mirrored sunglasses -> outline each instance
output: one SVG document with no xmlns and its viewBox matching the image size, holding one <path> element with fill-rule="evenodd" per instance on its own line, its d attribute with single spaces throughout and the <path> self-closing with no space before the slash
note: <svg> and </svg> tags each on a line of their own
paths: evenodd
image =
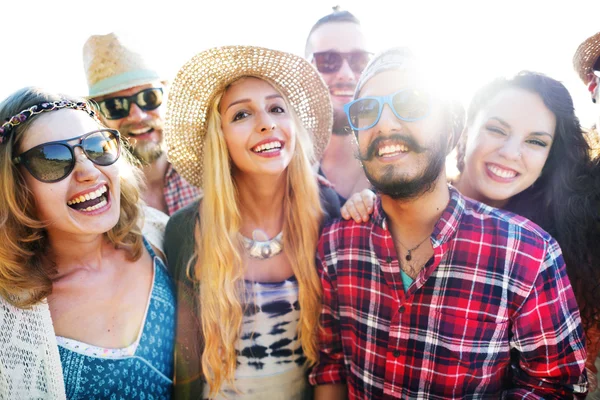
<svg viewBox="0 0 600 400">
<path fill-rule="evenodd" d="M 128 116 L 130 112 L 131 104 L 134 103 L 143 111 L 150 111 L 159 107 L 163 101 L 163 88 L 149 88 L 141 91 L 130 96 L 121 96 L 108 98 L 101 101 L 97 102 L 99 110 L 104 116 L 106 118 L 110 120 L 122 119 Z"/>
<path fill-rule="evenodd" d="M 347 116 L 351 128 L 356 131 L 369 129 L 377 124 L 381 116 L 384 104 L 387 104 L 391 109 L 396 117 L 403 121 L 412 122 L 425 118 L 430 113 L 430 96 L 426 93 L 417 89 L 404 89 L 391 94 L 387 96 L 372 96 L 360 98 L 348 103 L 344 106 L 344 110 Z"/>
<path fill-rule="evenodd" d="M 81 148 L 86 157 L 97 166 L 108 166 L 116 162 L 120 155 L 120 135 L 117 130 L 109 129 L 102 129 L 87 133 L 81 136 L 65 140 L 43 143 L 28 150 L 13 159 L 16 164 L 23 165 L 34 178 L 42 182 L 51 183 L 65 179 L 74 169 L 76 162 L 74 150 L 77 147 Z M 78 139 L 78 144 L 72 145 L 68 143 Z"/>
</svg>

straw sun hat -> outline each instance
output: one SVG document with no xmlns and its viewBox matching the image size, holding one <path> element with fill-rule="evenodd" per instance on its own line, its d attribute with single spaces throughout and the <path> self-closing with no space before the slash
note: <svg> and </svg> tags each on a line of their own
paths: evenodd
<svg viewBox="0 0 600 400">
<path fill-rule="evenodd" d="M 575 70 L 581 79 L 585 84 L 589 83 L 589 74 L 593 74 L 593 68 L 592 68 L 600 56 L 600 31 L 594 35 L 586 39 L 577 49 L 573 58 L 573 65 Z"/>
<path fill-rule="evenodd" d="M 229 84 L 241 77 L 250 76 L 262 79 L 270 83 L 285 96 L 307 130 L 311 134 L 316 158 L 320 159 L 329 141 L 333 121 L 331 104 L 328 88 L 314 67 L 304 59 L 296 55 L 264 48 L 248 46 L 229 46 L 211 49 L 197 54 L 180 69 L 170 87 L 164 133 L 169 150 L 168 155 L 170 161 L 178 172 L 189 182 L 198 187 L 203 187 L 203 161 L 204 143 L 210 107 L 217 94 L 222 92 Z"/>
<path fill-rule="evenodd" d="M 150 54 L 141 50 L 141 43 L 136 42 L 134 38 L 123 34 L 110 33 L 105 35 L 92 35 L 86 41 L 83 48 L 83 62 L 89 90 L 88 98 L 105 95 L 138 86 L 164 80 L 154 66 L 149 65 L 153 62 L 149 60 Z"/>
</svg>

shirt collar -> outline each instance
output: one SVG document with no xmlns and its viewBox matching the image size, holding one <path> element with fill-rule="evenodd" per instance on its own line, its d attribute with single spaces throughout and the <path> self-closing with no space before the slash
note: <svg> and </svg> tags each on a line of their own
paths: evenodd
<svg viewBox="0 0 600 400">
<path fill-rule="evenodd" d="M 447 206 L 435 226 L 431 237 L 435 245 L 440 245 L 451 239 L 455 234 L 458 229 L 461 219 L 465 209 L 465 198 L 453 187 L 449 184 L 450 199 Z M 374 211 L 372 217 L 372 222 L 383 229 L 388 231 L 387 220 L 387 216 L 382 208 L 381 199 L 378 195 L 375 202 Z"/>
</svg>

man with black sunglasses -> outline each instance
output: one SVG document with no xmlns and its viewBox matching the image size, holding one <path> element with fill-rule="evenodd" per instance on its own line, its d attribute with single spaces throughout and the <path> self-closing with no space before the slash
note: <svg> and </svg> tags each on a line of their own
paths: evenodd
<svg viewBox="0 0 600 400">
<path fill-rule="evenodd" d="M 333 12 L 319 19 L 312 28 L 306 41 L 305 56 L 317 69 L 329 88 L 334 112 L 334 119 L 331 140 L 320 162 L 320 173 L 326 177 L 333 185 L 343 205 L 350 195 L 370 187 L 353 149 L 351 131 L 348 126 L 343 107 L 351 100 L 360 74 L 366 66 L 371 56 L 367 49 L 366 41 L 359 21 L 354 15 L 347 11 L 341 11 L 338 7 L 334 7 Z"/>
<path fill-rule="evenodd" d="M 84 64 L 89 90 L 89 98 L 96 102 L 102 122 L 108 127 L 119 130 L 122 136 L 129 141 L 133 155 L 139 160 L 146 179 L 147 188 L 142 195 L 147 204 L 170 215 L 179 209 L 196 200 L 199 195 L 199 190 L 185 181 L 173 168 L 168 161 L 163 142 L 163 114 L 166 92 L 166 83 L 158 72 L 127 38 L 113 33 L 105 35 L 95 35 L 88 38 L 83 49 Z"/>
</svg>

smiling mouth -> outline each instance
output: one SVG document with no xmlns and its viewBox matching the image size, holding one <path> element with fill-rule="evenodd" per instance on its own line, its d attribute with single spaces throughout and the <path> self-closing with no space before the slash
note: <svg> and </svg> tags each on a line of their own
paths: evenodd
<svg viewBox="0 0 600 400">
<path fill-rule="evenodd" d="M 409 150 L 407 146 L 403 144 L 393 144 L 391 145 L 379 146 L 377 156 L 381 158 L 392 157 L 403 153 L 407 153 Z"/>
<path fill-rule="evenodd" d="M 145 128 L 137 129 L 131 129 L 128 131 L 128 135 L 132 137 L 134 137 L 142 135 L 149 133 L 153 131 L 153 128 L 151 127 L 143 127 Z"/>
<path fill-rule="evenodd" d="M 98 209 L 105 206 L 108 202 L 108 187 L 105 185 L 95 191 L 84 194 L 70 200 L 67 203 L 68 206 L 78 211 L 86 212 L 90 212 Z"/>
<path fill-rule="evenodd" d="M 506 179 L 510 179 L 515 177 L 519 174 L 516 171 L 512 170 L 505 169 L 491 164 L 487 164 L 486 166 L 489 172 L 490 172 L 494 175 L 500 178 Z"/>
<path fill-rule="evenodd" d="M 350 97 L 354 96 L 354 90 L 350 90 L 346 89 L 347 90 L 337 89 L 334 89 L 330 90 L 331 95 L 335 96 L 346 97 Z"/>
<path fill-rule="evenodd" d="M 284 144 L 280 141 L 274 141 L 266 143 L 265 143 L 255 146 L 251 149 L 251 151 L 258 154 L 265 153 L 270 153 L 278 151 L 282 149 L 283 145 Z"/>
</svg>

